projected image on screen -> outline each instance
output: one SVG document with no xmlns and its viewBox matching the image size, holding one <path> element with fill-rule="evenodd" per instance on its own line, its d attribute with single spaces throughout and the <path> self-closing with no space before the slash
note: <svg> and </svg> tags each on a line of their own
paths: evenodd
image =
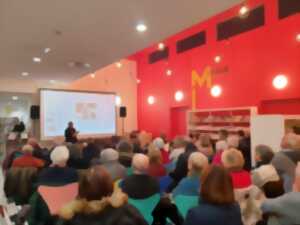
<svg viewBox="0 0 300 225">
<path fill-rule="evenodd" d="M 116 133 L 116 125 L 115 96 L 114 94 L 92 93 L 63 91 L 59 90 L 41 90 L 41 129 L 42 139 L 47 139 L 58 136 L 63 136 L 68 122 L 73 121 L 75 127 L 81 136 L 112 135 Z"/>
</svg>

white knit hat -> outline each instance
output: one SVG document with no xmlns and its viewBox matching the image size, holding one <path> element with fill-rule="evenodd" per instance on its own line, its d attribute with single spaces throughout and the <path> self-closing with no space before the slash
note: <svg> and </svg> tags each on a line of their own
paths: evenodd
<svg viewBox="0 0 300 225">
<path fill-rule="evenodd" d="M 105 163 L 111 161 L 115 161 L 119 159 L 119 154 L 115 149 L 109 148 L 108 149 L 104 149 L 101 153 L 100 156 L 102 164 L 103 163 Z"/>
<path fill-rule="evenodd" d="M 62 164 L 67 162 L 69 158 L 69 151 L 67 147 L 65 146 L 59 146 L 55 148 L 51 153 L 50 157 L 53 164 L 57 165 Z"/>
</svg>

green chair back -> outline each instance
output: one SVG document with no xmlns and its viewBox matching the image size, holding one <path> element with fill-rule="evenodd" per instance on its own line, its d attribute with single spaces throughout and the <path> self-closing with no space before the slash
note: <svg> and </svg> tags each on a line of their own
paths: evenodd
<svg viewBox="0 0 300 225">
<path fill-rule="evenodd" d="M 127 172 L 126 170 L 127 176 L 129 176 L 133 174 L 133 169 L 134 168 L 131 167 L 127 168 Z"/>
<path fill-rule="evenodd" d="M 199 200 L 199 196 L 194 196 L 180 195 L 176 195 L 174 199 L 176 205 L 181 215 L 185 218 L 187 214 L 188 210 L 198 205 Z"/>
<path fill-rule="evenodd" d="M 150 225 L 151 225 L 153 221 L 152 212 L 158 203 L 160 199 L 160 195 L 159 194 L 155 194 L 145 199 L 134 199 L 130 198 L 128 199 L 128 203 L 136 207 L 144 218 L 148 223 Z"/>
</svg>

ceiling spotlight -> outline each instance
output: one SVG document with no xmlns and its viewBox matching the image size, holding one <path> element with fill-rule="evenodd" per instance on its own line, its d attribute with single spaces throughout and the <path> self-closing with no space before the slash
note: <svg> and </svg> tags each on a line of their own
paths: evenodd
<svg viewBox="0 0 300 225">
<path fill-rule="evenodd" d="M 159 51 L 160 50 L 164 50 L 165 46 L 165 44 L 163 43 L 159 43 L 158 46 Z"/>
<path fill-rule="evenodd" d="M 215 97 L 219 97 L 220 96 L 222 92 L 222 88 L 218 85 L 214 85 L 211 89 L 211 91 L 210 91 L 212 96 Z"/>
<path fill-rule="evenodd" d="M 24 77 L 29 75 L 29 73 L 27 72 L 22 72 L 22 74 L 20 75 L 24 76 Z"/>
<path fill-rule="evenodd" d="M 153 105 L 155 103 L 155 99 L 154 96 L 149 96 L 147 100 L 149 105 Z"/>
<path fill-rule="evenodd" d="M 90 77 L 94 79 L 96 77 L 95 73 L 91 73 L 90 76 Z"/>
<path fill-rule="evenodd" d="M 240 8 L 239 13 L 240 17 L 243 17 L 241 18 L 246 17 L 248 16 L 250 11 L 248 7 L 245 5 Z"/>
<path fill-rule="evenodd" d="M 287 85 L 288 84 L 288 80 L 286 76 L 281 74 L 279 75 L 277 75 L 273 80 L 273 85 L 276 89 L 280 90 L 284 89 Z"/>
<path fill-rule="evenodd" d="M 220 63 L 221 61 L 221 56 L 218 55 L 217 57 L 216 55 L 214 59 L 215 63 Z"/>
<path fill-rule="evenodd" d="M 178 91 L 174 94 L 176 95 L 174 96 L 176 101 L 179 102 L 183 100 L 184 96 L 183 92 L 182 91 Z"/>
<path fill-rule="evenodd" d="M 116 106 L 121 106 L 122 100 L 120 96 L 116 96 L 115 101 Z"/>
<path fill-rule="evenodd" d="M 296 39 L 299 43 L 300 41 L 300 33 L 298 33 L 296 37 Z"/>
<path fill-rule="evenodd" d="M 136 26 L 136 30 L 141 33 L 146 31 L 147 30 L 147 26 L 145 24 L 141 23 Z"/>
<path fill-rule="evenodd" d="M 45 48 L 44 51 L 45 54 L 48 54 L 51 50 L 51 48 Z"/>
<path fill-rule="evenodd" d="M 52 84 L 57 83 L 55 82 L 57 81 L 53 80 L 48 81 Z"/>
<path fill-rule="evenodd" d="M 19 99 L 18 96 L 12 96 L 12 100 L 17 101 Z"/>
<path fill-rule="evenodd" d="M 43 60 L 41 58 L 37 57 L 33 57 L 32 61 L 33 59 L 33 62 L 38 63 L 39 63 Z"/>
<path fill-rule="evenodd" d="M 122 63 L 121 62 L 117 62 L 116 65 L 117 68 L 121 68 L 122 67 Z"/>
<path fill-rule="evenodd" d="M 167 77 L 168 76 L 171 76 L 172 74 L 172 70 L 168 69 L 166 72 Z"/>
</svg>

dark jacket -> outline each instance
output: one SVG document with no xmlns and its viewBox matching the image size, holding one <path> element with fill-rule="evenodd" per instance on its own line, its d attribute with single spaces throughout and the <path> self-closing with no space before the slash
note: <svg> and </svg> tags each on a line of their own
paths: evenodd
<svg viewBox="0 0 300 225">
<path fill-rule="evenodd" d="M 242 153 L 245 160 L 244 169 L 248 171 L 250 171 L 252 166 L 251 163 L 251 141 L 250 137 L 243 137 L 239 142 L 239 146 L 238 148 Z"/>
<path fill-rule="evenodd" d="M 66 167 L 48 167 L 50 168 L 46 168 L 41 171 L 38 177 L 38 184 L 41 185 L 50 185 L 48 186 L 57 185 L 64 185 L 66 184 L 78 182 L 78 174 L 76 170 L 72 168 Z"/>
<path fill-rule="evenodd" d="M 201 201 L 199 205 L 196 207 L 189 210 L 187 215 L 186 218 L 184 225 L 243 225 L 242 221 L 241 216 L 240 208 L 238 204 L 228 205 L 221 205 L 223 206 L 214 205 Z"/>
<path fill-rule="evenodd" d="M 140 174 L 141 175 L 134 174 L 124 179 L 120 185 L 123 192 L 127 194 L 130 198 L 137 199 L 144 199 L 149 197 L 160 192 L 158 181 L 154 178 L 148 175 Z"/>
<path fill-rule="evenodd" d="M 127 198 L 122 197 L 118 193 L 119 197 L 111 197 L 107 200 L 103 199 L 99 201 L 94 201 L 90 202 L 83 200 L 76 200 L 69 204 L 64 207 L 60 214 L 61 220 L 61 225 L 125 225 L 147 225 L 147 223 L 135 207 L 127 204 Z"/>
<path fill-rule="evenodd" d="M 70 143 L 76 143 L 78 141 L 76 135 L 76 130 L 77 129 L 68 127 L 65 131 L 65 142 Z"/>
</svg>

